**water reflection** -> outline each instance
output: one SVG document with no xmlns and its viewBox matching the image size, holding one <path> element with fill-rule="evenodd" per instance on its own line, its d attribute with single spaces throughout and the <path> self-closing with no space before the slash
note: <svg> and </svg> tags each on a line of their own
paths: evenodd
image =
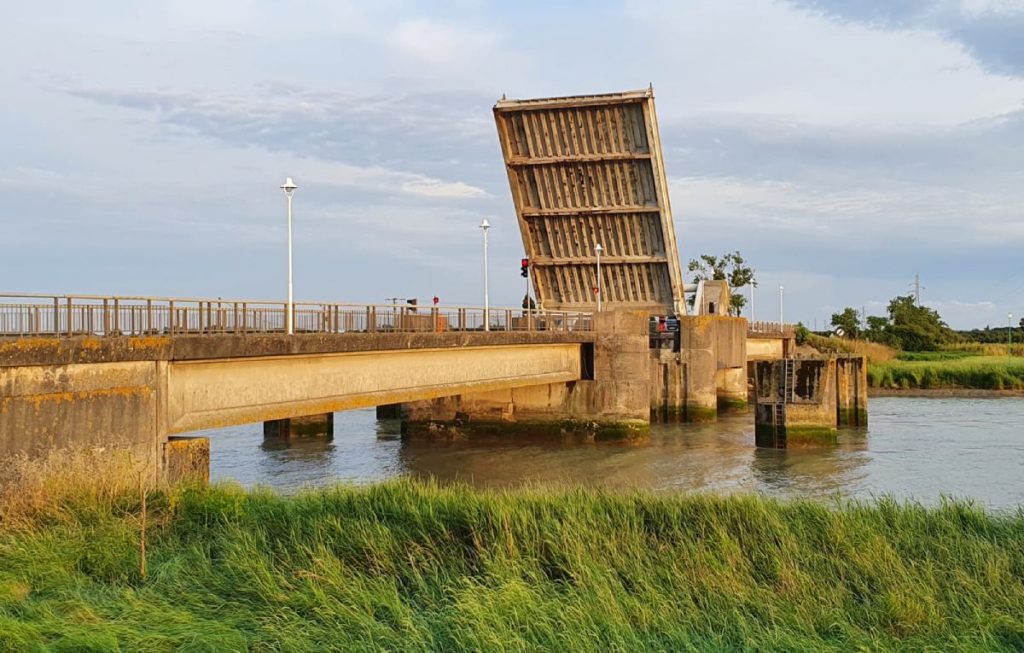
<svg viewBox="0 0 1024 653">
<path fill-rule="evenodd" d="M 584 485 L 623 490 L 638 488 L 661 492 L 755 492 L 784 497 L 869 497 L 885 493 L 935 502 L 942 494 L 975 497 L 994 507 L 1013 507 L 1024 502 L 1024 435 L 1017 426 L 1024 422 L 1024 399 L 979 400 L 973 399 L 942 400 L 885 398 L 872 400 L 870 431 L 842 431 L 838 446 L 781 450 L 754 448 L 751 416 L 730 416 L 712 425 L 655 425 L 648 440 L 638 443 L 569 443 L 527 438 L 441 442 L 401 440 L 398 420 L 376 420 L 373 410 L 336 414 L 334 441 L 310 439 L 264 443 L 259 424 L 210 432 L 212 455 L 211 477 L 217 480 L 234 479 L 247 485 L 264 484 L 287 489 L 336 481 L 367 482 L 403 475 L 466 482 L 483 487 L 501 487 L 532 483 Z"/>
</svg>

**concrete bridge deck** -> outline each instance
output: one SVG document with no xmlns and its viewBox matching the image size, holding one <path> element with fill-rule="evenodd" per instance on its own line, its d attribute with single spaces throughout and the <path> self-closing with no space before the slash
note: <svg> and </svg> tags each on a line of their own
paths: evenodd
<svg viewBox="0 0 1024 653">
<path fill-rule="evenodd" d="M 647 424 L 646 386 L 647 347 L 644 315 L 531 312 L 509 309 L 458 308 L 452 325 L 440 309 L 415 310 L 405 307 L 360 307 L 342 311 L 340 305 L 320 305 L 315 311 L 319 332 L 280 333 L 272 322 L 255 332 L 251 302 L 235 303 L 219 313 L 215 302 L 192 303 L 185 315 L 176 315 L 180 301 L 151 304 L 59 298 L 55 301 L 3 305 L 0 314 L 31 333 L 0 337 L 0 455 L 41 454 L 60 449 L 97 448 L 126 451 L 155 470 L 166 469 L 171 435 L 209 428 L 329 414 L 339 410 L 436 399 L 515 393 L 515 419 L 563 425 L 571 422 L 592 427 Z M 355 315 L 370 319 L 358 324 Z"/>
</svg>

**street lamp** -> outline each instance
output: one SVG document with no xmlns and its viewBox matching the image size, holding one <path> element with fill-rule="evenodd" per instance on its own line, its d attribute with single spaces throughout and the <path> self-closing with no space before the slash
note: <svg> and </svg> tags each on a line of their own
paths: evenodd
<svg viewBox="0 0 1024 653">
<path fill-rule="evenodd" d="M 754 272 L 752 269 L 752 275 L 751 280 L 749 285 L 750 303 L 750 316 L 749 321 L 752 326 L 755 319 L 755 291 L 756 283 L 754 280 Z"/>
<path fill-rule="evenodd" d="M 479 226 L 483 233 L 483 260 L 484 282 L 484 330 L 489 332 L 489 280 L 488 276 L 489 272 L 488 259 L 488 232 L 490 225 L 485 217 Z"/>
<path fill-rule="evenodd" d="M 288 255 L 287 259 L 288 271 L 287 301 L 286 318 L 286 331 L 288 335 L 293 335 L 294 331 L 293 326 L 293 273 L 292 240 L 292 200 L 294 192 L 297 187 L 291 177 L 286 177 L 285 182 L 279 187 L 285 192 L 287 200 L 287 241 Z"/>
<path fill-rule="evenodd" d="M 601 266 L 601 255 L 603 251 L 603 246 L 599 243 L 595 246 L 596 258 L 597 288 L 597 312 L 601 312 L 602 302 L 602 289 Z"/>
<path fill-rule="evenodd" d="M 780 324 L 780 328 L 784 325 L 783 312 L 783 295 L 784 289 L 783 285 L 779 285 L 779 314 L 780 318 L 779 320 Z"/>
</svg>

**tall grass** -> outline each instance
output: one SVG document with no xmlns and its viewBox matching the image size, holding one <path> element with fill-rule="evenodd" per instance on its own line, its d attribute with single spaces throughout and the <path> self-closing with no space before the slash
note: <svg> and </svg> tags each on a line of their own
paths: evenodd
<svg viewBox="0 0 1024 653">
<path fill-rule="evenodd" d="M 1013 356 L 1024 357 L 1024 343 L 1014 342 L 1011 346 L 1007 344 L 964 342 L 966 343 L 957 343 L 946 346 L 947 351 L 963 352 L 970 355 L 983 356 L 1007 356 L 1009 349 Z"/>
<path fill-rule="evenodd" d="M 826 505 L 748 497 L 616 495 L 602 491 L 534 489 L 496 492 L 402 481 L 362 488 L 338 487 L 288 496 L 229 487 L 162 489 L 150 493 L 149 576 L 144 582 L 138 571 L 138 495 L 129 491 L 93 510 L 70 509 L 44 512 L 14 528 L 0 527 L 0 649 L 23 651 L 600 651 L 884 651 L 889 650 L 1014 651 L 1024 646 L 1024 514 L 994 515 L 968 503 L 947 502 L 935 509 L 883 499 L 876 503 Z M 71 495 L 62 504 L 80 505 Z"/>
<path fill-rule="evenodd" d="M 810 333 L 807 340 L 807 344 L 824 353 L 834 353 L 858 355 L 865 356 L 870 363 L 884 362 L 894 359 L 898 352 L 892 348 L 882 344 L 868 341 L 833 337 L 825 337 Z"/>
<path fill-rule="evenodd" d="M 868 383 L 871 387 L 914 389 L 969 388 L 1000 390 L 1024 390 L 1024 358 L 1009 358 L 1005 356 L 961 356 L 955 352 L 948 356 L 941 356 L 944 352 L 932 352 L 933 356 L 912 356 L 913 360 L 898 360 L 868 365 Z"/>
</svg>

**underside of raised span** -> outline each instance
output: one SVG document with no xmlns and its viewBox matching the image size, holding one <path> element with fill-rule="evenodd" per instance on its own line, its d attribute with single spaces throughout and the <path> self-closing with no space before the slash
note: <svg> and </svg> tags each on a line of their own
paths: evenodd
<svg viewBox="0 0 1024 653">
<path fill-rule="evenodd" d="M 581 346 L 577 344 L 542 344 L 326 354 L 172 362 L 166 368 L 166 432 L 170 434 L 247 423 L 493 390 L 568 382 L 581 379 Z"/>
</svg>

